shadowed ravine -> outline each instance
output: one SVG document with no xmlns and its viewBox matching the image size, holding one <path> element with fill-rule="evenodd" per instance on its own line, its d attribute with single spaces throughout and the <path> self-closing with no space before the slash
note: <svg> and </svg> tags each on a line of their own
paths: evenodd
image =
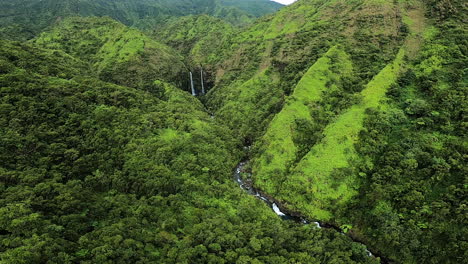
<svg viewBox="0 0 468 264">
<path fill-rule="evenodd" d="M 281 218 L 284 220 L 288 220 L 307 225 L 310 224 L 314 224 L 319 228 L 323 228 L 332 229 L 338 232 L 343 235 L 346 235 L 354 241 L 354 242 L 364 244 L 360 241 L 353 237 L 345 233 L 338 227 L 327 223 L 323 223 L 315 221 L 309 221 L 304 217 L 296 213 L 291 213 L 286 210 L 281 204 L 272 197 L 253 187 L 251 177 L 252 174 L 245 168 L 249 161 L 250 160 L 246 160 L 239 163 L 234 172 L 233 176 L 235 181 L 240 187 L 242 189 L 249 194 L 254 196 L 263 201 Z M 372 252 L 368 249 L 366 249 L 369 257 L 379 257 L 382 264 L 391 263 L 384 257 L 379 255 Z M 244 174 L 246 177 L 242 178 Z"/>
</svg>

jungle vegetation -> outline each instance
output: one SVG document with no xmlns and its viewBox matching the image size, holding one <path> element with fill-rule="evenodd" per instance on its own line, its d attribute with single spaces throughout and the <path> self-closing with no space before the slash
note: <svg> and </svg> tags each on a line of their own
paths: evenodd
<svg viewBox="0 0 468 264">
<path fill-rule="evenodd" d="M 466 24 L 467 4 L 461 0 L 300 0 L 287 7 L 265 0 L 162 0 L 114 1 L 0 0 L 0 263 L 414 263 L 463 263 L 468 257 L 467 28 Z M 264 202 L 242 191 L 233 181 L 233 170 L 240 161 L 248 160 L 254 186 L 277 201 L 284 210 L 344 231 L 346 236 L 332 229 L 282 220 Z M 197 97 L 190 94 L 189 72 L 193 73 Z M 201 81 L 208 92 L 201 95 Z M 369 257 L 365 247 L 377 255 Z"/>
</svg>

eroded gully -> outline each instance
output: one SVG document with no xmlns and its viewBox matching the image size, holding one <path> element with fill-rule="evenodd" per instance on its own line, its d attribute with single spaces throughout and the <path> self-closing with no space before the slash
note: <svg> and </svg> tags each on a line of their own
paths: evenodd
<svg viewBox="0 0 468 264">
<path fill-rule="evenodd" d="M 306 225 L 313 224 L 319 228 L 323 228 L 332 229 L 338 232 L 343 235 L 346 235 L 351 238 L 354 242 L 364 244 L 360 241 L 353 237 L 346 234 L 339 228 L 335 226 L 326 223 L 322 223 L 317 221 L 309 221 L 304 217 L 298 214 L 294 213 L 290 213 L 285 210 L 281 204 L 272 197 L 265 194 L 260 190 L 253 187 L 251 178 L 252 174 L 246 168 L 249 161 L 247 160 L 238 164 L 238 165 L 235 169 L 233 176 L 234 176 L 234 180 L 240 187 L 242 189 L 249 194 L 265 202 L 278 216 L 284 220 L 294 221 Z M 387 259 L 374 253 L 367 249 L 366 250 L 369 257 L 380 257 L 381 263 L 386 264 L 390 262 Z"/>
</svg>

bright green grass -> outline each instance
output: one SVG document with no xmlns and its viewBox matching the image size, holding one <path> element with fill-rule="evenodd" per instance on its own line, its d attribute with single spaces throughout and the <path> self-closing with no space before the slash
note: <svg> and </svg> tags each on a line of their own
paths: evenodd
<svg viewBox="0 0 468 264">
<path fill-rule="evenodd" d="M 150 49 L 154 51 L 157 50 L 159 57 L 167 57 L 172 51 L 167 47 L 153 40 L 137 30 L 123 27 L 116 32 L 113 32 L 113 35 L 109 35 L 105 37 L 105 43 L 99 51 L 97 55 L 98 60 L 97 64 L 98 68 L 104 68 L 114 63 L 119 63 L 131 60 L 137 56 L 142 55 L 146 50 Z"/>
<path fill-rule="evenodd" d="M 373 107 L 385 107 L 382 101 L 389 86 L 396 81 L 402 65 L 405 52 L 402 48 L 393 63 L 386 66 L 367 86 L 361 93 L 363 97 L 362 102 L 354 106 L 338 117 L 336 121 L 327 126 L 324 132 L 325 137 L 319 144 L 315 145 L 309 153 L 300 161 L 287 180 L 286 185 L 296 188 L 305 195 L 293 195 L 293 193 L 283 193 L 281 198 L 292 202 L 297 208 L 302 210 L 315 219 L 328 220 L 332 217 L 331 207 L 345 203 L 356 194 L 356 179 L 351 175 L 338 179 L 334 179 L 330 176 L 333 171 L 337 169 L 349 167 L 349 161 L 357 157 L 353 146 L 357 139 L 359 133 L 363 128 L 363 122 L 365 115 L 365 109 Z"/>
<path fill-rule="evenodd" d="M 288 201 L 295 207 L 314 219 L 329 220 L 333 217 L 333 212 L 349 201 L 357 192 L 357 182 L 356 175 L 351 172 L 339 175 L 335 174 L 336 170 L 350 167 L 349 161 L 358 158 L 354 146 L 363 127 L 366 108 L 380 108 L 385 110 L 389 107 L 385 102 L 387 89 L 397 80 L 399 73 L 403 70 L 404 58 L 410 47 L 404 46 L 400 50 L 393 62 L 387 66 L 367 84 L 366 88 L 361 92 L 362 100 L 359 104 L 354 105 L 341 115 L 332 123 L 327 126 L 324 132 L 324 139 L 312 148 L 310 152 L 304 157 L 292 171 L 284 185 L 288 186 L 288 190 L 280 194 L 281 199 Z M 424 26 L 417 26 L 417 20 L 412 20 L 409 15 L 404 15 L 405 21 L 410 28 L 411 33 L 407 41 L 408 43 L 417 38 Z M 417 15 L 413 14 L 414 19 L 420 19 Z"/>
<path fill-rule="evenodd" d="M 330 71 L 332 64 L 330 56 L 336 56 L 337 60 L 335 66 L 339 66 L 340 75 L 345 76 L 350 74 L 352 70 L 352 66 L 348 56 L 345 52 L 336 47 L 332 47 L 328 52 L 313 65 L 309 69 L 299 82 L 295 88 L 293 94 L 287 101 L 281 112 L 277 114 L 271 123 L 263 139 L 266 149 L 264 153 L 258 159 L 254 167 L 254 174 L 256 178 L 256 183 L 265 191 L 269 193 L 274 193 L 272 183 L 277 185 L 287 171 L 289 166 L 296 158 L 296 154 L 297 148 L 293 141 L 291 132 L 294 126 L 296 119 L 301 119 L 312 120 L 310 113 L 309 104 L 320 100 L 322 93 L 327 89 L 334 89 L 334 87 L 326 88 L 327 81 L 338 76 Z M 278 176 L 281 179 L 271 179 Z"/>
<path fill-rule="evenodd" d="M 150 55 L 146 54 L 150 49 L 153 58 L 157 58 L 161 61 L 171 61 L 179 66 L 180 57 L 175 55 L 173 51 L 168 47 L 155 41 L 136 29 L 130 28 L 120 23 L 109 18 L 101 17 L 70 17 L 65 19 L 59 24 L 51 30 L 43 33 L 35 40 L 36 43 L 51 49 L 56 49 L 63 50 L 86 61 L 92 62 L 97 69 L 111 68 L 115 65 L 121 63 L 134 60 L 139 57 L 143 56 L 147 59 Z"/>
<path fill-rule="evenodd" d="M 159 141 L 170 142 L 177 139 L 184 134 L 178 131 L 173 129 L 164 129 L 160 131 L 159 136 Z M 185 136 L 187 136 L 188 135 L 183 135 Z"/>
</svg>

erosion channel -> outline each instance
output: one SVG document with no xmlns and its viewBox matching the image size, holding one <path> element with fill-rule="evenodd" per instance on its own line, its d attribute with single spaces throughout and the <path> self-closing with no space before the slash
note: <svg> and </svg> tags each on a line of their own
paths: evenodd
<svg viewBox="0 0 468 264">
<path fill-rule="evenodd" d="M 316 221 L 311 221 L 300 215 L 296 213 L 291 213 L 284 209 L 282 205 L 272 197 L 253 187 L 251 176 L 252 176 L 251 172 L 246 168 L 250 160 L 244 160 L 238 164 L 234 172 L 234 179 L 237 184 L 245 191 L 249 194 L 254 196 L 263 201 L 280 217 L 284 220 L 289 221 L 294 221 L 305 225 L 312 224 L 316 225 L 319 228 L 323 228 L 332 229 L 341 234 L 346 235 L 351 238 L 354 242 L 363 244 L 362 242 L 351 236 L 345 233 L 338 227 L 327 223 L 323 223 Z M 369 257 L 379 257 L 382 264 L 386 264 L 390 262 L 384 257 L 372 252 L 368 249 L 366 249 L 367 253 Z"/>
</svg>

